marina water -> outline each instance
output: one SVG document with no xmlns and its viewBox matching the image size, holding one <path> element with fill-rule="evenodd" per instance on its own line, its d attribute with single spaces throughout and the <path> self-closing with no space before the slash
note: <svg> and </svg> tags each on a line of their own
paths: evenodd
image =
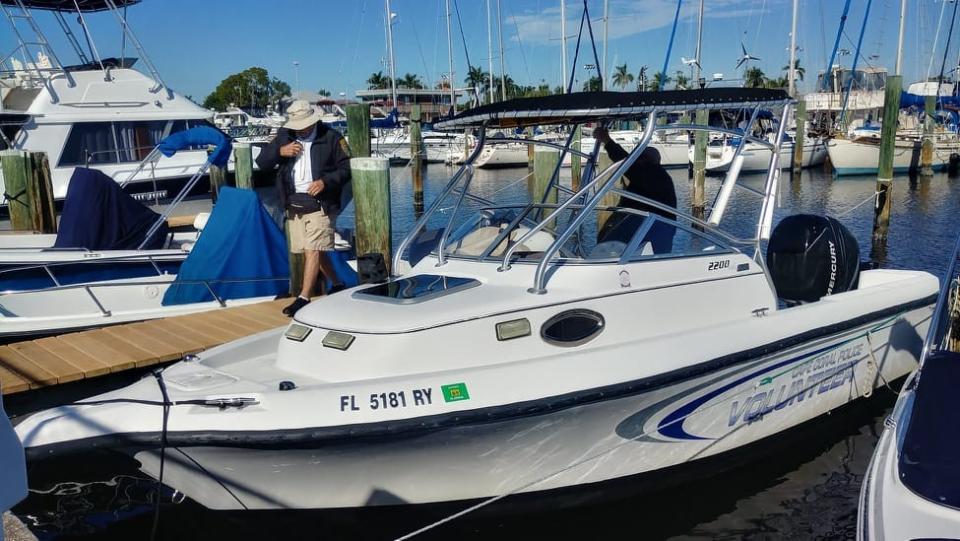
<svg viewBox="0 0 960 541">
<path fill-rule="evenodd" d="M 896 389 L 879 388 L 870 399 L 862 400 L 766 442 L 731 461 L 711 465 L 709 472 L 668 474 L 667 488 L 649 487 L 627 482 L 570 495 L 558 506 L 551 502 L 546 511 L 535 499 L 505 500 L 429 531 L 424 539 L 593 539 L 615 536 L 633 539 L 848 539 L 855 535 L 857 499 L 861 480 L 884 421 L 894 402 Z M 958 231 L 956 216 L 960 215 L 960 180 L 939 174 L 931 178 L 897 177 L 894 183 L 893 210 L 886 246 L 870 247 L 875 177 L 833 178 L 818 168 L 793 177 L 784 171 L 777 218 L 796 213 L 826 214 L 841 218 L 859 240 L 862 260 L 872 259 L 882 267 L 926 270 L 942 277 L 948 251 Z M 31 495 L 13 511 L 42 539 L 149 539 L 157 493 L 155 481 L 140 473 L 132 459 L 108 452 L 95 452 L 43 465 L 31 471 Z M 211 512 L 177 494 L 163 491 L 158 539 L 390 539 L 409 532 L 467 507 L 462 505 L 364 511 Z M 477 170 L 471 191 L 500 203 L 526 199 L 526 169 Z M 393 233 L 395 246 L 417 218 L 408 168 L 392 168 Z M 740 236 L 749 236 L 755 226 L 755 195 L 743 194 L 733 200 L 725 215 Z M 424 177 L 425 203 L 428 207 L 454 170 L 443 165 L 430 165 Z M 689 207 L 692 185 L 685 170 L 672 170 L 680 207 Z M 743 176 L 739 183 L 762 190 L 764 175 Z M 717 193 L 721 179 L 707 179 L 708 202 Z M 341 225 L 352 224 L 352 205 L 341 217 Z M 442 211 L 431 226 L 442 226 L 449 215 Z"/>
</svg>

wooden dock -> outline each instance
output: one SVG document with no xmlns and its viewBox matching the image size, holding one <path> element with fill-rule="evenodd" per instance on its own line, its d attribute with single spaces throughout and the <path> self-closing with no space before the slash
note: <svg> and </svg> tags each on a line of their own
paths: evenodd
<svg viewBox="0 0 960 541">
<path fill-rule="evenodd" d="M 267 330 L 287 325 L 291 320 L 280 312 L 290 299 L 282 299 L 274 301 L 220 309 L 180 316 L 119 325 L 8 344 L 0 347 L 0 394 L 10 394 L 75 381 L 130 369 L 179 360 L 185 355 L 199 352 L 230 341 Z"/>
</svg>

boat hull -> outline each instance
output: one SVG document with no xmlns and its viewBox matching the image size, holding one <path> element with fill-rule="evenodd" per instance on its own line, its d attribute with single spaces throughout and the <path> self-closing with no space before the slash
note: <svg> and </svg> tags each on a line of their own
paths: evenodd
<svg viewBox="0 0 960 541">
<path fill-rule="evenodd" d="M 868 175 L 878 173 L 878 168 L 880 149 L 879 144 L 874 142 L 861 142 L 838 139 L 832 139 L 827 146 L 831 163 L 837 176 Z M 898 140 L 894 150 L 893 173 L 906 173 L 918 170 L 920 166 L 920 142 Z M 932 167 L 934 171 L 941 171 L 946 169 L 949 163 L 950 155 L 960 151 L 960 142 L 940 142 L 935 145 Z"/>
<path fill-rule="evenodd" d="M 692 375 L 687 371 L 583 393 L 550 402 L 504 405 L 476 415 L 464 415 L 461 423 L 443 427 L 422 419 L 420 430 L 407 431 L 400 424 L 380 436 L 331 438 L 321 443 L 273 448 L 265 441 L 249 446 L 190 446 L 168 451 L 163 482 L 212 509 L 336 508 L 428 503 L 486 498 L 507 494 L 554 490 L 655 472 L 744 447 L 825 414 L 914 369 L 930 311 L 927 299 L 861 319 L 843 329 L 789 348 L 770 343 L 735 355 L 738 360 L 714 359 L 707 363 L 718 367 Z M 157 452 L 152 450 L 136 454 L 147 474 L 158 475 Z M 245 435 L 220 432 L 207 435 L 222 442 Z M 192 434 L 193 441 L 202 442 L 203 434 Z"/>
<path fill-rule="evenodd" d="M 741 153 L 744 160 L 741 169 L 741 173 L 764 173 L 768 170 L 770 158 L 770 151 L 758 145 L 748 144 Z M 724 145 L 720 147 L 708 147 L 705 171 L 709 174 L 722 174 L 728 171 L 736 149 L 730 145 Z M 807 168 L 822 165 L 827 157 L 827 149 L 822 140 L 805 141 L 804 148 L 802 167 Z M 785 143 L 782 147 L 779 154 L 779 165 L 782 170 L 792 167 L 794 143 Z M 691 158 L 693 151 L 691 147 L 690 154 Z"/>
</svg>

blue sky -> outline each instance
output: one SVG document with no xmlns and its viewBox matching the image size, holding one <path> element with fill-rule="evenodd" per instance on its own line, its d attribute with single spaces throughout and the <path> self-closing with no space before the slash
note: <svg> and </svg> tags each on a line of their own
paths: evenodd
<svg viewBox="0 0 960 541">
<path fill-rule="evenodd" d="M 293 62 L 298 60 L 300 88 L 307 90 L 323 88 L 352 97 L 373 71 L 385 70 L 384 0 L 147 0 L 129 9 L 128 20 L 164 78 L 172 88 L 201 102 L 223 77 L 251 66 L 262 66 L 297 89 Z M 788 58 L 791 0 L 706 0 L 702 65 L 706 74 L 723 73 L 728 80 L 740 77 L 735 68 L 742 41 L 750 53 L 763 59 L 757 63 L 768 75 L 779 76 Z M 520 84 L 560 84 L 560 0 L 501 0 L 506 71 Z M 633 74 L 646 64 L 652 74 L 663 64 L 677 0 L 609 0 L 610 12 L 609 65 L 626 63 Z M 443 0 L 392 0 L 397 75 L 416 73 L 433 84 L 447 71 L 447 42 Z M 942 0 L 909 0 L 903 74 L 908 82 L 938 73 L 953 5 Z M 810 89 L 817 72 L 824 68 L 835 37 L 843 0 L 801 0 L 798 32 L 799 56 L 808 76 L 801 89 Z M 860 62 L 892 68 L 897 36 L 898 0 L 873 0 Z M 486 0 L 457 0 L 471 62 L 487 69 Z M 680 57 L 694 57 L 698 0 L 684 0 L 668 71 L 685 70 Z M 108 12 L 86 16 L 102 56 L 120 55 L 120 36 L 116 22 Z M 840 47 L 853 52 L 868 0 L 854 0 Z M 569 56 L 573 55 L 583 0 L 567 0 Z M 46 14 L 38 17 L 54 44 L 62 46 L 66 63 L 75 61 L 52 17 Z M 467 69 L 463 43 L 454 17 L 454 48 L 456 80 L 461 84 Z M 602 48 L 603 0 L 588 0 L 599 55 Z M 581 84 L 590 74 L 582 66 L 593 61 L 585 30 L 577 77 Z M 960 30 L 958 23 L 947 61 L 947 71 L 957 64 Z M 0 36 L 0 44 L 6 52 L 14 48 L 9 26 Z M 499 73 L 499 54 L 494 33 L 494 71 Z M 939 22 L 939 44 L 932 55 Z M 497 0 L 491 0 L 495 25 Z M 852 54 L 839 59 L 849 66 Z"/>
</svg>

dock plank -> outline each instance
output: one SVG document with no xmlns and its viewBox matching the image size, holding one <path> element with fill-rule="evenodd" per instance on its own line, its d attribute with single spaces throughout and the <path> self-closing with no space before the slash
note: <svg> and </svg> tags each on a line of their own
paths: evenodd
<svg viewBox="0 0 960 541">
<path fill-rule="evenodd" d="M 167 218 L 167 223 L 170 228 L 185 227 L 192 226 L 195 222 L 197 215 L 185 215 L 183 216 L 171 216 Z"/>
<path fill-rule="evenodd" d="M 8 347 L 40 366 L 55 374 L 58 380 L 57 383 L 64 383 L 85 378 L 84 370 L 80 367 L 64 359 L 44 348 L 32 341 L 27 342 L 11 343 Z"/>
<path fill-rule="evenodd" d="M 105 361 L 89 355 L 82 351 L 77 349 L 56 337 L 49 337 L 32 341 L 33 343 L 66 361 L 82 370 L 86 378 L 108 374 L 110 371 L 110 365 Z"/>
<path fill-rule="evenodd" d="M 199 352 L 239 338 L 287 325 L 290 320 L 280 312 L 290 299 L 235 306 L 198 313 L 133 323 L 15 343 L 0 347 L 0 393 L 7 394 L 99 376 L 132 368 L 178 360 L 187 354 Z"/>
<path fill-rule="evenodd" d="M 45 368 L 38 365 L 8 346 L 0 346 L 0 364 L 4 369 L 17 375 L 30 383 L 31 387 L 50 385 L 58 382 L 57 375 Z"/>
</svg>

